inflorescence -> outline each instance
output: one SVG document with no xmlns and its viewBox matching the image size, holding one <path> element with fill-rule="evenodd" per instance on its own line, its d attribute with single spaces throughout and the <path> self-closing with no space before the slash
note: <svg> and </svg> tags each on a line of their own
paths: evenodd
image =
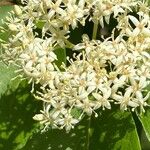
<svg viewBox="0 0 150 150">
<path fill-rule="evenodd" d="M 27 79 L 33 86 L 33 91 L 36 99 L 43 101 L 43 109 L 40 114 L 36 114 L 33 118 L 43 124 L 46 128 L 50 126 L 54 128 L 64 128 L 68 131 L 72 128 L 86 115 L 90 116 L 94 114 L 96 118 L 98 116 L 97 109 L 111 109 L 111 104 L 119 104 L 122 111 L 131 108 L 132 111 L 139 109 L 141 112 L 145 112 L 144 107 L 148 105 L 147 101 L 150 93 L 146 89 L 150 81 L 150 10 L 146 2 L 134 0 L 22 0 L 23 6 L 15 6 L 14 10 L 7 19 L 6 24 L 8 29 L 12 34 L 9 38 L 8 42 L 3 41 L 1 45 L 3 50 L 2 57 L 7 64 L 15 64 L 18 68 L 17 72 L 19 72 L 21 77 Z M 83 28 L 92 22 L 93 26 L 91 38 L 88 33 L 84 33 L 80 42 L 76 44 L 70 41 L 71 32 L 80 26 Z M 71 49 L 75 52 L 72 57 L 67 57 L 68 64 L 62 63 L 61 67 L 56 65 L 57 57 L 55 50 L 60 49 L 61 54 L 63 49 Z M 112 17 L 117 23 L 107 37 L 101 32 L 107 26 L 111 26 L 111 21 Z M 34 86 L 40 85 L 39 91 L 35 91 Z M 73 114 L 74 111 L 78 111 L 78 115 Z"/>
</svg>

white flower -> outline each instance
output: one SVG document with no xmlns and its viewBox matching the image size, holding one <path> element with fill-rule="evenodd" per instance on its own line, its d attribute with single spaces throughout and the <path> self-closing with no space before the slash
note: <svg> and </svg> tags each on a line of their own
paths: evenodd
<svg viewBox="0 0 150 150">
<path fill-rule="evenodd" d="M 48 19 L 50 20 L 54 15 L 55 17 L 55 13 L 62 14 L 64 12 L 62 8 L 60 8 L 60 6 L 62 2 L 62 0 L 57 0 L 54 4 L 54 2 L 48 0 L 47 2 L 45 1 L 47 5 L 47 6 L 50 10 L 49 9 L 47 16 L 48 14 Z"/>
<path fill-rule="evenodd" d="M 144 106 L 147 106 L 148 105 L 146 101 L 146 99 L 147 101 L 150 96 L 150 92 L 149 91 L 145 97 L 144 98 L 142 92 L 140 91 L 136 91 L 136 98 L 134 100 L 139 104 L 141 111 L 141 112 L 145 112 Z"/>
<path fill-rule="evenodd" d="M 66 6 L 68 8 L 66 8 L 64 13 L 62 13 L 62 20 L 63 18 L 66 23 L 67 21 L 69 26 L 70 24 L 74 30 L 77 26 L 78 21 L 84 24 L 84 19 L 83 19 L 85 14 L 84 7 L 83 9 L 85 1 L 84 0 L 80 0 L 82 1 L 79 1 L 78 6 L 75 1 L 74 4 L 72 1 L 68 2 Z"/>
<path fill-rule="evenodd" d="M 89 116 L 91 116 L 94 111 L 93 107 L 94 109 L 94 103 L 90 100 L 87 98 L 83 99 L 82 101 L 78 101 L 78 104 L 77 102 L 76 107 L 84 111 L 82 112 L 85 113 Z"/>
<path fill-rule="evenodd" d="M 103 111 L 104 110 L 106 106 L 107 109 L 111 109 L 111 104 L 110 106 L 109 100 L 111 93 L 111 88 L 105 87 L 104 88 L 100 88 L 101 90 L 101 94 L 100 92 L 98 93 L 92 93 L 92 94 L 96 100 L 94 100 L 95 105 L 94 108 L 94 109 L 98 109 L 98 108 L 102 107 Z"/>
<path fill-rule="evenodd" d="M 126 29 L 126 32 L 128 35 L 136 37 L 138 34 L 143 34 L 147 36 L 150 36 L 150 30 L 149 26 L 147 27 L 146 27 L 149 23 L 149 16 L 145 14 L 144 13 L 141 17 L 139 14 L 139 21 L 136 17 L 129 15 L 128 17 L 132 22 L 135 26 L 135 27 L 133 30 L 132 27 Z"/>
<path fill-rule="evenodd" d="M 119 102 L 116 102 L 120 104 L 120 109 L 124 111 L 125 110 L 127 110 L 127 106 L 130 106 L 134 108 L 138 107 L 140 105 L 135 101 L 133 99 L 133 91 L 132 87 L 128 87 L 125 92 L 123 96 L 121 95 L 117 95 L 117 94 L 113 96 L 114 100 Z"/>
<path fill-rule="evenodd" d="M 118 79 L 119 78 L 115 78 L 113 82 L 114 84 L 112 87 L 112 97 L 114 93 L 116 93 L 119 87 L 123 87 L 125 84 L 126 78 L 127 77 L 123 75 Z"/>
<path fill-rule="evenodd" d="M 59 128 L 64 128 L 65 126 L 66 131 L 68 131 L 72 128 L 74 128 L 74 125 L 78 123 L 79 121 L 79 120 L 74 118 L 69 114 L 71 113 L 66 112 L 68 113 L 64 114 L 64 117 L 59 119 L 58 121 L 57 119 L 57 125 L 58 123 L 61 127 Z"/>
</svg>

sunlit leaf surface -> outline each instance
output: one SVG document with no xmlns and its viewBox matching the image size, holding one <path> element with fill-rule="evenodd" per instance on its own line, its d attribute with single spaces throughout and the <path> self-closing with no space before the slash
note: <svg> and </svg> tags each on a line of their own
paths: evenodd
<svg viewBox="0 0 150 150">
<path fill-rule="evenodd" d="M 15 67 L 11 65 L 10 67 L 9 65 L 9 67 L 4 64 L 5 63 L 0 62 L 0 98 L 1 96 L 1 95 L 5 93 L 7 90 L 11 82 L 13 82 L 10 80 L 16 76 L 16 75 L 14 71 L 15 71 Z"/>
</svg>

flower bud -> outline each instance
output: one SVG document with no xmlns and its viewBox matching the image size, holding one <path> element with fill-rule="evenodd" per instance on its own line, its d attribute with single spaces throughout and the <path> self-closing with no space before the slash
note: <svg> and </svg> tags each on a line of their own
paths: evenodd
<svg viewBox="0 0 150 150">
<path fill-rule="evenodd" d="M 21 9 L 18 5 L 14 5 L 14 10 L 15 14 L 19 16 L 20 15 L 22 14 L 22 10 Z"/>
<path fill-rule="evenodd" d="M 36 120 L 40 121 L 44 119 L 44 118 L 43 114 L 37 114 L 32 118 L 35 120 Z"/>
<path fill-rule="evenodd" d="M 9 24 L 8 26 L 9 30 L 14 31 L 18 31 L 17 26 L 14 24 Z"/>
</svg>

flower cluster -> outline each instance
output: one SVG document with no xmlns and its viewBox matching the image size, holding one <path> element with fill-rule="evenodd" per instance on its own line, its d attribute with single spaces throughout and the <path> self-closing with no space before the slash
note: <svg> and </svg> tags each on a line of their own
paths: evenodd
<svg viewBox="0 0 150 150">
<path fill-rule="evenodd" d="M 111 104 L 119 104 L 122 111 L 126 110 L 130 107 L 132 111 L 139 108 L 141 112 L 145 112 L 144 107 L 148 105 L 147 101 L 150 93 L 145 89 L 150 83 L 150 54 L 149 50 L 150 46 L 150 10 L 146 2 L 134 0 L 47 0 L 22 0 L 24 7 L 15 6 L 14 12 L 12 12 L 6 23 L 12 34 L 7 43 L 3 42 L 2 47 L 4 51 L 2 55 L 5 62 L 16 64 L 19 68 L 18 70 L 23 78 L 27 78 L 29 82 L 33 84 L 33 91 L 36 98 L 43 101 L 43 109 L 40 114 L 35 115 L 33 118 L 43 124 L 47 127 L 51 126 L 54 128 L 65 128 L 67 131 L 74 127 L 85 115 L 91 116 L 93 114 L 97 117 L 97 110 L 111 109 Z M 85 32 L 82 36 L 82 41 L 76 44 L 70 40 L 71 32 L 80 26 L 85 27 L 90 23 L 94 24 L 92 36 Z M 68 64 L 62 63 L 61 67 L 56 65 L 57 57 L 55 50 L 61 47 L 60 54 L 62 49 L 69 48 L 74 51 L 73 56 L 67 58 Z M 108 33 L 102 34 L 106 26 L 111 26 L 112 19 L 116 22 L 116 26 L 111 30 L 108 37 Z M 34 90 L 36 84 L 40 85 L 39 91 Z"/>
</svg>

